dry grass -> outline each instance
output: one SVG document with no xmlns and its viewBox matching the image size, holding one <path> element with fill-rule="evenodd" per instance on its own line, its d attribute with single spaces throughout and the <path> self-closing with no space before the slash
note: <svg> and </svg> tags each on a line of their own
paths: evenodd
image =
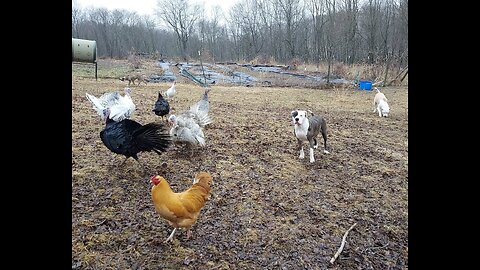
<svg viewBox="0 0 480 270">
<path fill-rule="evenodd" d="M 152 75 L 161 75 L 165 72 L 159 66 L 157 61 L 153 59 L 134 55 L 139 68 L 133 68 L 130 60 L 99 59 L 98 64 L 98 78 L 118 78 L 134 72 L 143 74 L 148 77 Z M 306 80 L 296 77 L 268 72 L 254 72 L 248 68 L 234 65 L 227 66 L 234 71 L 239 71 L 253 76 L 260 80 L 256 85 L 261 86 L 291 87 L 295 86 L 299 87 L 314 88 L 327 88 L 326 84 L 310 80 Z M 350 81 L 363 80 L 369 80 L 375 82 L 383 80 L 384 76 L 385 67 L 383 66 L 360 64 L 347 65 L 342 63 L 333 63 L 331 71 L 332 78 L 343 78 Z M 287 71 L 292 73 L 304 74 L 316 76 L 325 76 L 327 72 L 327 66 L 324 62 L 318 66 L 311 64 L 302 63 L 299 59 L 295 59 L 290 63 L 291 69 Z M 76 77 L 90 78 L 95 76 L 93 65 L 75 65 L 74 72 Z M 272 59 L 268 59 L 264 57 L 258 57 L 249 62 L 252 64 L 267 64 L 276 65 L 277 63 Z M 394 79 L 396 75 L 400 72 L 399 68 L 391 67 L 387 79 L 388 82 Z M 205 64 L 214 60 L 206 50 L 202 55 L 202 62 Z M 232 74 L 213 66 L 208 67 L 227 76 Z M 394 85 L 398 86 L 408 86 L 408 75 L 400 85 L 396 81 Z M 179 75 L 178 68 L 172 67 L 173 71 L 180 80 L 188 81 Z M 184 62 L 176 58 L 171 63 Z M 200 62 L 193 62 L 193 64 L 200 64 Z M 225 84 L 219 81 L 216 83 Z M 268 84 L 261 81 L 268 81 Z M 335 85 L 334 87 L 340 87 Z"/>
<path fill-rule="evenodd" d="M 189 157 L 181 147 L 174 147 L 160 156 L 153 153 L 141 153 L 138 158 L 148 166 L 148 175 L 143 175 L 140 166 L 132 159 L 119 166 L 124 157 L 113 154 L 100 141 L 99 134 L 104 125 L 85 97 L 85 92 L 96 95 L 109 91 L 121 91 L 126 83 L 112 78 L 90 78 L 81 76 L 74 70 L 72 87 L 72 268 L 91 269 L 370 269 L 408 269 L 408 117 L 408 89 L 404 87 L 384 88 L 392 109 L 390 118 L 380 118 L 372 110 L 373 92 L 340 89 L 320 90 L 294 87 L 288 88 L 235 87 L 213 86 L 210 92 L 210 109 L 214 123 L 205 130 L 207 144 L 205 148 L 195 150 L 195 156 Z M 175 191 L 189 188 L 193 174 L 201 170 L 209 171 L 215 177 L 211 196 L 193 229 L 193 239 L 185 242 L 183 231 L 177 231 L 173 244 L 162 244 L 172 229 L 155 212 L 150 196 L 149 175 L 159 174 L 167 178 Z M 326 155 L 316 150 L 316 163 L 298 159 L 289 112 L 298 108 L 307 108 L 324 116 L 328 124 L 331 154 Z M 132 87 L 132 97 L 138 108 L 132 118 L 142 124 L 162 121 L 151 112 L 158 92 L 168 90 L 169 83 L 157 83 Z M 181 79 L 177 84 L 177 97 L 171 104 L 173 114 L 181 112 L 202 97 L 203 89 Z M 359 224 L 350 233 L 344 250 L 332 267 L 328 262 L 339 246 L 343 234 L 355 221 Z"/>
<path fill-rule="evenodd" d="M 383 65 L 354 64 L 349 65 L 341 63 L 334 63 L 331 68 L 332 75 L 336 75 L 349 80 L 369 80 L 375 82 L 382 81 L 384 78 L 385 66 Z M 328 69 L 327 63 L 323 63 L 318 66 L 311 64 L 303 64 L 298 66 L 299 71 L 300 70 L 314 73 L 319 72 L 326 73 Z M 387 78 L 388 83 L 395 78 L 395 76 L 402 70 L 398 67 L 390 67 Z M 401 86 L 408 86 L 408 74 L 401 84 Z"/>
</svg>

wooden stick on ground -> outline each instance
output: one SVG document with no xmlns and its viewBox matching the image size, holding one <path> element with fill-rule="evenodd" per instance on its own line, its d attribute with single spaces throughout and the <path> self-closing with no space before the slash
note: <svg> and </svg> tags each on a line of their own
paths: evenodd
<svg viewBox="0 0 480 270">
<path fill-rule="evenodd" d="M 349 232 L 355 227 L 357 223 L 354 223 L 345 233 L 342 240 L 341 244 L 339 248 L 333 257 L 331 258 L 330 262 L 332 265 L 342 251 L 346 242 L 346 238 Z"/>
</svg>

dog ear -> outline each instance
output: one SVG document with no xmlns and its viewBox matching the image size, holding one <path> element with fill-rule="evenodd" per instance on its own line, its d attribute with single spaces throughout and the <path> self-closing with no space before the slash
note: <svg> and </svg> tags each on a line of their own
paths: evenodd
<svg viewBox="0 0 480 270">
<path fill-rule="evenodd" d="M 292 111 L 291 113 L 292 117 L 296 117 L 298 115 L 298 111 L 294 110 L 296 111 Z"/>
</svg>

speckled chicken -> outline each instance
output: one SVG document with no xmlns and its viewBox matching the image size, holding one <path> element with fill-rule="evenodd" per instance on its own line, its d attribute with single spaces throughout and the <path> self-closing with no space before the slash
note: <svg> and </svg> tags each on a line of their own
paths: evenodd
<svg viewBox="0 0 480 270">
<path fill-rule="evenodd" d="M 177 117 L 176 115 L 170 115 L 168 120 L 171 125 L 170 134 L 173 142 L 179 144 L 186 144 L 190 146 L 194 145 L 205 146 L 205 136 L 203 132 L 202 127 L 198 124 L 194 118 L 194 114 L 188 112 L 181 114 Z"/>
<path fill-rule="evenodd" d="M 181 143 L 185 144 L 189 147 L 196 145 L 203 147 L 205 144 L 205 136 L 202 128 L 213 122 L 212 121 L 208 114 L 209 107 L 208 100 L 208 94 L 209 90 L 207 88 L 200 101 L 191 106 L 189 110 L 185 111 L 178 115 L 171 114 L 168 121 L 171 126 L 170 133 L 173 142 L 177 144 Z"/>
<path fill-rule="evenodd" d="M 190 111 L 191 111 L 196 114 L 203 114 L 208 115 L 209 111 L 209 101 L 208 94 L 211 89 L 207 88 L 209 89 L 206 89 L 200 100 L 196 103 L 190 107 Z"/>
<path fill-rule="evenodd" d="M 187 116 L 192 118 L 203 128 L 205 127 L 213 122 L 209 114 L 209 101 L 208 94 L 210 90 L 211 89 L 206 89 L 202 97 L 198 102 L 191 106 L 190 105 L 190 110 L 184 113 L 189 115 L 190 116 Z"/>
</svg>

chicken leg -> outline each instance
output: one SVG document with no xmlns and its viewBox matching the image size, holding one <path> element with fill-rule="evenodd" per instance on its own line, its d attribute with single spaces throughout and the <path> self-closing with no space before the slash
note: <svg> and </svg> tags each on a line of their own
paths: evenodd
<svg viewBox="0 0 480 270">
<path fill-rule="evenodd" d="M 192 233 L 190 229 L 187 230 L 187 235 L 186 239 L 189 240 L 187 239 L 191 239 L 192 235 Z"/>
<path fill-rule="evenodd" d="M 123 166 L 129 157 L 126 157 L 124 161 L 119 165 L 122 166 Z"/>
<path fill-rule="evenodd" d="M 148 172 L 147 171 L 146 165 L 139 161 L 138 157 L 134 156 L 133 157 L 139 164 L 142 170 L 143 175 L 144 175 Z M 122 167 L 130 157 L 126 157 L 124 161 L 118 166 L 121 167 Z"/>
<path fill-rule="evenodd" d="M 132 157 L 139 163 L 139 164 L 142 169 L 143 176 L 144 174 L 145 176 L 147 172 L 147 168 L 145 164 L 139 160 L 139 159 L 136 155 Z"/>
<path fill-rule="evenodd" d="M 174 228 L 170 235 L 164 242 L 165 243 L 172 240 L 174 234 L 177 228 Z"/>
</svg>

